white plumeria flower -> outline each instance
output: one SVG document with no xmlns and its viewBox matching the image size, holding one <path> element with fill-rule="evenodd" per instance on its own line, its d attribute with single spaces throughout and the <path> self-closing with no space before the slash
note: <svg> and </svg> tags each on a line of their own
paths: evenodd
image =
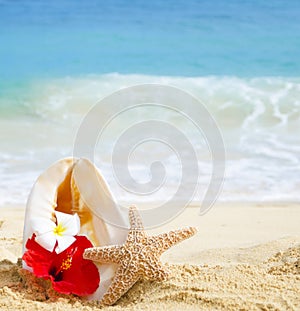
<svg viewBox="0 0 300 311">
<path fill-rule="evenodd" d="M 57 242 L 57 246 L 54 251 L 58 254 L 62 252 L 77 240 L 73 237 L 78 234 L 80 229 L 80 222 L 79 218 L 77 214 L 72 215 L 56 211 L 55 212 L 57 223 L 56 223 L 50 219 L 38 218 L 32 219 L 32 225 L 34 232 L 36 235 L 35 241 L 47 250 L 52 252 Z"/>
</svg>

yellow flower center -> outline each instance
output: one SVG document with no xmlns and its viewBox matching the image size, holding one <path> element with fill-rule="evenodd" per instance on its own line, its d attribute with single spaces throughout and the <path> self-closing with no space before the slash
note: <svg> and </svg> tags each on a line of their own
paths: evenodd
<svg viewBox="0 0 300 311">
<path fill-rule="evenodd" d="M 62 236 L 64 232 L 65 230 L 66 232 L 66 228 L 63 226 L 62 225 L 60 222 L 53 230 L 54 234 L 60 236 Z"/>
<path fill-rule="evenodd" d="M 60 267 L 60 269 L 61 271 L 70 269 L 72 265 L 72 259 L 70 255 L 69 254 L 65 260 L 64 259 Z"/>
</svg>

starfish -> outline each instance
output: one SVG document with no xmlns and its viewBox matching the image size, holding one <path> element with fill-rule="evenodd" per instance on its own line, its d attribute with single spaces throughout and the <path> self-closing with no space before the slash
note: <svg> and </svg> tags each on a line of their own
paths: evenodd
<svg viewBox="0 0 300 311">
<path fill-rule="evenodd" d="M 154 236 L 147 236 L 143 227 L 142 221 L 136 207 L 130 207 L 129 212 L 130 229 L 126 240 L 123 245 L 113 245 L 101 247 L 95 247 L 86 249 L 83 255 L 84 258 L 102 263 L 112 263 L 119 264 L 114 279 L 101 300 L 102 305 L 112 305 L 136 283 L 140 279 L 163 281 L 167 279 L 170 274 L 166 266 L 161 263 L 160 258 L 161 254 L 176 244 L 192 236 L 197 232 L 196 228 L 192 227 L 172 231 Z"/>
</svg>

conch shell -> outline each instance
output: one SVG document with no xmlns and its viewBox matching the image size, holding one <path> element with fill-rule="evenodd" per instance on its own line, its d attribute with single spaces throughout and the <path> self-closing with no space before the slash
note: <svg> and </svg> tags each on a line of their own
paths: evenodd
<svg viewBox="0 0 300 311">
<path fill-rule="evenodd" d="M 100 172 L 89 160 L 83 159 L 65 158 L 55 163 L 40 175 L 35 183 L 29 196 L 26 208 L 23 239 L 23 254 L 26 250 L 26 241 L 32 237 L 33 230 L 30 224 L 32 218 L 40 217 L 50 219 L 55 211 L 71 214 L 77 213 L 80 219 L 80 234 L 85 235 L 92 242 L 94 246 L 103 246 L 113 244 L 120 244 L 125 242 L 127 236 L 129 224 L 127 218 L 127 210 L 119 207 Z M 92 299 L 101 299 L 104 294 L 111 283 L 117 267 L 111 264 L 98 265 L 101 280 L 98 289 L 94 294 L 89 297 Z M 24 261 L 23 268 L 30 270 Z"/>
</svg>

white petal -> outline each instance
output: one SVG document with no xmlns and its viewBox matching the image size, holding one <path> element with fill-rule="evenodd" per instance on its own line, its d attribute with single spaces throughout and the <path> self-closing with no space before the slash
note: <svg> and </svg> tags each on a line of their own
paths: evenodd
<svg viewBox="0 0 300 311">
<path fill-rule="evenodd" d="M 64 235 L 69 235 L 73 236 L 78 234 L 80 230 L 80 220 L 78 215 L 76 214 L 72 215 L 72 218 L 71 218 L 65 223 L 63 225 L 66 229 L 66 231 L 64 231 Z"/>
<path fill-rule="evenodd" d="M 53 231 L 53 230 L 55 227 L 56 226 L 54 222 L 49 219 L 47 219 L 39 217 L 40 218 L 34 218 L 30 220 L 33 231 L 35 233 L 38 235 L 40 235 Z"/>
<path fill-rule="evenodd" d="M 73 216 L 70 214 L 64 213 L 57 211 L 55 211 L 55 214 L 57 219 L 57 223 L 61 223 L 63 224 L 69 220 L 67 219 L 69 219 Z"/>
<path fill-rule="evenodd" d="M 59 212 L 55 212 L 58 225 L 59 223 L 66 229 L 63 234 L 64 235 L 75 235 L 79 233 L 80 227 L 80 222 L 79 218 L 77 214 L 73 215 L 71 215 Z"/>
<path fill-rule="evenodd" d="M 47 232 L 47 233 L 40 235 L 36 236 L 35 241 L 43 247 L 49 251 L 52 252 L 54 248 L 56 243 L 56 239 L 54 234 L 52 233 L 54 232 Z"/>
<path fill-rule="evenodd" d="M 57 222 L 60 223 L 66 229 L 63 234 L 64 236 L 67 235 L 73 235 L 73 236 L 78 234 L 80 229 L 80 222 L 79 218 L 77 214 L 72 215 L 64 213 L 58 212 L 56 212 Z"/>
<path fill-rule="evenodd" d="M 66 249 L 77 240 L 72 236 L 61 236 L 63 237 L 58 236 L 57 239 L 58 245 L 55 250 L 57 254 L 61 253 L 62 252 Z"/>
</svg>

